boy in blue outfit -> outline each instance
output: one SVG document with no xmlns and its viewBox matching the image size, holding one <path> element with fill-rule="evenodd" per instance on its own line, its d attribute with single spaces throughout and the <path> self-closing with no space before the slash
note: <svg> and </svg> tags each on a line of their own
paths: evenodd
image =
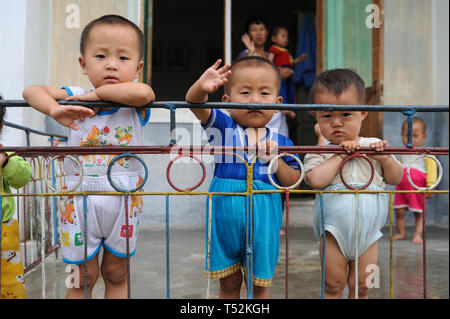
<svg viewBox="0 0 450 319">
<path fill-rule="evenodd" d="M 258 146 L 259 155 L 254 166 L 253 190 L 276 190 L 269 182 L 267 165 L 277 154 L 277 145 L 284 146 L 293 145 L 291 140 L 270 130 L 266 125 L 277 110 L 266 110 L 232 109 L 229 116 L 217 109 L 191 108 L 192 112 L 201 122 L 207 133 L 210 144 L 224 146 Z M 246 57 L 219 68 L 221 60 L 205 71 L 187 92 L 186 101 L 193 103 L 205 103 L 208 99 L 208 94 L 216 92 L 221 86 L 225 86 L 225 93 L 222 98 L 222 102 L 255 103 L 282 103 L 282 98 L 279 94 L 280 80 L 278 69 L 269 60 L 259 57 Z M 239 298 L 243 277 L 241 267 L 245 274 L 248 267 L 245 263 L 246 198 L 242 196 L 215 195 L 213 199 L 212 208 L 210 278 L 220 279 L 220 298 Z M 253 284 L 254 298 L 268 298 L 268 291 L 278 259 L 280 230 L 282 221 L 281 198 L 279 193 L 253 194 Z M 246 192 L 247 167 L 237 158 L 216 153 L 214 176 L 210 186 L 209 192 Z M 286 186 L 293 185 L 298 179 L 300 174 L 296 160 L 288 157 L 278 160 L 274 179 L 280 185 Z M 239 154 L 250 164 L 255 159 L 253 154 L 243 152 Z"/>
</svg>

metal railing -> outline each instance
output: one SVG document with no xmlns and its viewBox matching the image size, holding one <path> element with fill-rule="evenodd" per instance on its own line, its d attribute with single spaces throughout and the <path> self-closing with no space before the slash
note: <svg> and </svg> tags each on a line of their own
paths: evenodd
<svg viewBox="0 0 450 319">
<path fill-rule="evenodd" d="M 169 154 L 176 155 L 169 164 L 166 171 L 166 178 L 175 192 L 139 192 L 139 196 L 155 195 L 166 196 L 166 275 L 167 279 L 166 296 L 170 299 L 170 260 L 168 235 L 170 230 L 169 219 L 170 212 L 169 205 L 169 196 L 188 195 L 203 195 L 209 198 L 208 212 L 212 212 L 212 196 L 219 195 L 245 196 L 249 204 L 246 208 L 247 219 L 246 236 L 247 265 L 252 265 L 253 250 L 252 235 L 252 224 L 253 216 L 251 199 L 253 195 L 263 193 L 285 193 L 286 197 L 286 282 L 285 297 L 288 298 L 289 286 L 288 270 L 289 247 L 289 195 L 293 193 L 316 194 L 322 198 L 325 193 L 354 193 L 356 201 L 359 194 L 370 193 L 374 194 L 384 193 L 389 195 L 390 249 L 390 297 L 393 298 L 393 242 L 392 238 L 393 216 L 393 195 L 397 193 L 421 193 L 448 194 L 448 190 L 434 190 L 435 185 L 427 189 L 418 189 L 414 191 L 392 191 L 388 190 L 378 191 L 362 189 L 352 189 L 337 191 L 315 190 L 295 190 L 290 187 L 281 187 L 270 180 L 276 190 L 254 190 L 252 182 L 254 165 L 257 157 L 250 163 L 242 159 L 247 169 L 247 187 L 245 193 L 193 192 L 204 181 L 205 173 L 205 167 L 196 155 L 233 153 L 236 157 L 238 152 L 257 152 L 257 147 L 199 146 L 177 146 L 173 133 L 176 126 L 175 110 L 180 108 L 272 109 L 285 110 L 330 110 L 402 112 L 408 118 L 408 142 L 406 148 L 392 147 L 386 147 L 382 153 L 366 147 L 362 147 L 349 158 L 362 157 L 366 154 L 415 154 L 420 156 L 439 155 L 448 155 L 448 148 L 434 147 L 412 148 L 412 120 L 416 112 L 449 112 L 449 106 L 421 106 L 409 105 L 405 106 L 391 105 L 359 105 L 263 104 L 217 103 L 192 104 L 176 101 L 170 102 L 154 102 L 144 107 L 157 108 L 164 108 L 170 110 L 170 124 L 171 140 L 169 145 L 155 146 L 73 147 L 48 147 L 38 146 L 16 147 L 6 147 L 0 148 L 1 152 L 8 151 L 31 159 L 40 158 L 47 161 L 47 165 L 54 162 L 49 158 L 73 155 L 104 154 L 119 155 L 111 161 L 110 168 L 118 157 L 133 156 L 137 158 L 135 154 Z M 202 167 L 203 175 L 198 184 L 185 189 L 177 188 L 170 179 L 170 169 L 174 161 L 181 157 L 190 157 L 197 161 Z M 88 196 L 111 195 L 128 197 L 137 190 L 122 190 L 117 188 L 111 183 L 118 192 L 66 192 L 61 190 L 36 192 L 11 194 L 1 194 L 5 196 L 55 198 L 59 196 Z M 280 146 L 278 150 L 279 156 L 289 156 L 293 154 L 301 154 L 314 153 L 320 154 L 333 153 L 347 153 L 342 147 L 332 146 Z M 423 289 L 424 299 L 427 295 L 426 270 L 426 217 L 424 204 L 423 221 L 423 267 L 424 285 Z M 91 103 L 75 101 L 57 101 L 61 104 L 70 105 L 80 105 L 88 107 L 99 106 L 111 106 L 130 107 L 112 103 L 100 102 Z M 249 266 L 247 283 L 248 299 L 253 297 L 253 269 Z M 14 100 L 0 101 L 0 106 L 15 107 L 27 107 L 26 102 Z M 325 258 L 322 258 L 322 274 L 321 297 L 324 298 L 325 267 Z M 128 296 L 131 297 L 129 256 L 129 252 L 127 256 Z M 210 241 L 210 235 L 208 231 L 208 248 L 206 253 L 208 262 L 207 271 L 209 275 Z M 45 175 L 40 173 L 47 186 L 51 186 Z M 207 295 L 208 299 L 210 287 L 208 274 Z M 211 230 L 211 214 L 209 214 L 208 226 Z M 323 254 L 325 251 L 325 241 L 323 235 Z M 359 219 L 357 209 L 355 215 L 355 221 Z M 303 171 L 302 161 L 298 162 Z M 41 260 L 45 263 L 45 253 Z M 127 251 L 128 249 L 128 230 L 127 232 Z M 43 296 L 45 296 L 45 287 L 43 287 Z M 322 214 L 322 231 L 324 223 Z M 439 174 L 442 176 L 442 166 Z M 45 234 L 40 238 L 45 240 Z M 301 182 L 302 175 L 297 184 Z"/>
</svg>

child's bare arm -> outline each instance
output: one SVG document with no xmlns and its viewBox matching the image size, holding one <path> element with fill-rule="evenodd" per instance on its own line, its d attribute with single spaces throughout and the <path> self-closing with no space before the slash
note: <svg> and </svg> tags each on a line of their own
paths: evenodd
<svg viewBox="0 0 450 319">
<path fill-rule="evenodd" d="M 400 183 L 402 179 L 403 175 L 403 167 L 401 163 L 397 161 L 389 154 L 384 154 L 382 155 L 368 155 L 369 157 L 378 161 L 382 167 L 383 171 L 383 176 L 386 183 L 392 185 L 396 185 Z M 384 151 L 384 146 L 388 146 L 387 141 L 385 140 L 370 144 L 370 147 L 375 148 L 376 151 Z"/>
<path fill-rule="evenodd" d="M 306 173 L 306 179 L 309 185 L 317 189 L 322 189 L 330 184 L 337 174 L 338 174 L 340 166 L 344 159 L 350 155 L 344 154 L 334 154 L 334 155 L 322 163 Z M 339 145 L 343 147 L 348 153 L 354 152 L 356 150 L 360 147 L 359 141 L 342 141 Z"/>
<path fill-rule="evenodd" d="M 76 120 L 85 118 L 94 115 L 94 111 L 85 107 L 74 105 L 61 105 L 57 103 L 57 100 L 63 100 L 68 96 L 67 91 L 63 89 L 59 89 L 47 86 L 33 85 L 26 88 L 23 93 L 23 97 L 31 107 L 53 118 L 58 122 L 63 125 L 73 129 L 78 129 L 78 125 L 73 122 Z"/>
<path fill-rule="evenodd" d="M 335 154 L 327 160 L 321 164 L 315 167 L 306 173 L 306 180 L 310 186 L 316 189 L 322 189 L 330 184 L 335 177 L 338 173 L 340 166 L 345 157 L 339 154 Z"/>
<path fill-rule="evenodd" d="M 274 61 L 275 55 L 273 52 L 270 52 L 268 56 L 268 58 L 272 63 Z"/>
<path fill-rule="evenodd" d="M 208 101 L 208 94 L 216 92 L 217 90 L 227 82 L 227 79 L 231 72 L 229 69 L 232 65 L 228 64 L 219 69 L 218 68 L 222 61 L 223 60 L 218 59 L 214 65 L 207 69 L 195 83 L 191 86 L 186 95 L 186 101 L 192 103 L 204 103 Z M 192 108 L 190 109 L 199 120 L 202 124 L 206 124 L 208 120 L 211 113 L 211 109 L 201 108 Z"/>
<path fill-rule="evenodd" d="M 291 167 L 280 157 L 276 164 L 276 169 L 275 174 L 281 185 L 282 186 L 290 186 L 296 183 L 300 177 L 300 171 L 295 169 Z M 278 153 L 278 144 L 274 141 L 268 141 L 258 142 L 258 155 L 260 159 L 264 162 L 270 162 Z"/>
<path fill-rule="evenodd" d="M 294 60 L 294 65 L 299 63 L 308 59 L 308 55 L 307 53 L 303 53 Z"/>
<path fill-rule="evenodd" d="M 145 83 L 135 82 L 123 82 L 125 83 L 110 84 L 104 85 L 94 90 L 83 95 L 69 97 L 65 100 L 94 101 L 98 101 L 102 100 L 122 104 L 133 106 L 144 106 L 155 100 L 155 95 L 151 87 Z"/>
</svg>

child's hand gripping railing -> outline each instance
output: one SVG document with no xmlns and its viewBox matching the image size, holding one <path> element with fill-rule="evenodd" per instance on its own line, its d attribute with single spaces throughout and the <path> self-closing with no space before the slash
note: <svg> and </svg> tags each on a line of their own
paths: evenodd
<svg viewBox="0 0 450 319">
<path fill-rule="evenodd" d="M 337 110 L 353 110 L 402 111 L 411 107 L 407 106 L 368 106 L 360 105 L 356 106 L 330 105 L 268 105 L 246 105 L 230 103 L 226 103 L 226 106 L 221 103 L 207 103 L 200 105 L 194 105 L 183 102 L 154 102 L 150 107 L 159 108 L 167 108 L 167 105 L 171 104 L 171 119 L 174 118 L 172 110 L 176 108 L 199 107 L 224 108 L 257 108 L 296 110 L 310 110 L 314 109 Z M 125 151 L 147 154 L 159 154 L 170 153 L 170 145 L 163 147 L 127 147 L 118 149 L 108 148 L 106 153 L 115 152 L 119 154 Z M 322 147 L 291 147 L 284 149 L 280 146 L 279 152 L 305 153 L 309 152 L 314 153 L 339 152 L 339 150 L 327 150 Z M 31 147 L 27 149 L 21 148 L 15 148 L 14 150 L 20 153 L 27 153 L 32 156 L 36 156 L 45 152 L 49 154 L 56 149 L 49 149 L 37 147 Z M 57 150 L 62 154 L 73 154 L 78 153 L 83 154 L 92 154 L 94 149 L 72 148 L 67 147 L 62 150 Z M 432 112 L 439 111 L 448 111 L 448 106 L 421 107 L 413 106 L 417 111 L 428 111 Z M 436 148 L 425 148 L 424 152 L 437 155 L 448 155 L 448 149 Z M 324 193 L 320 191 L 310 191 L 292 190 L 293 193 Z M 386 148 L 386 151 L 395 154 L 403 153 L 403 149 L 399 150 Z M 189 195 L 199 194 L 208 195 L 211 199 L 214 194 L 206 193 L 193 193 L 189 192 Z M 65 102 L 63 100 L 61 104 L 80 104 L 80 102 Z M 154 192 L 155 193 L 142 193 L 142 195 L 151 195 L 162 194 Z M 19 101 L 15 106 L 23 106 L 24 101 Z M 98 153 L 105 153 L 101 148 L 96 148 Z M 389 192 L 391 198 L 393 192 Z M 392 279 L 391 281 L 391 292 L 392 290 Z M 103 104 L 110 106 L 110 103 Z M 174 127 L 173 122 L 170 127 Z M 360 154 L 364 151 L 360 149 Z M 243 194 L 233 194 L 237 196 Z"/>
</svg>

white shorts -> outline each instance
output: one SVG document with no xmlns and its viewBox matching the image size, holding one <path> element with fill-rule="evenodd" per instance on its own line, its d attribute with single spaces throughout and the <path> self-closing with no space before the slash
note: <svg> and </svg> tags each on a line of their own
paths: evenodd
<svg viewBox="0 0 450 319">
<path fill-rule="evenodd" d="M 323 193 L 324 222 L 325 230 L 331 233 L 336 240 L 343 255 L 349 261 L 354 261 L 356 256 L 355 253 L 355 195 L 350 193 Z M 381 230 L 386 221 L 388 213 L 389 196 L 385 193 L 362 193 L 358 195 L 358 256 L 360 256 L 376 241 L 382 237 Z M 317 193 L 315 201 L 313 225 L 314 233 L 317 240 L 322 237 L 320 196 Z M 329 186 L 323 190 L 348 190 L 342 183 L 337 185 Z M 370 184 L 367 190 L 383 190 L 378 187 Z M 357 187 L 361 187 L 363 184 L 351 184 L 351 186 Z"/>
<path fill-rule="evenodd" d="M 128 232 L 129 252 L 130 256 L 134 256 L 138 231 L 139 219 L 143 206 L 142 196 L 135 195 L 125 196 L 114 196 L 94 195 L 78 196 L 66 196 L 61 202 L 61 234 L 63 262 L 70 264 L 82 264 L 85 258 L 84 245 L 84 216 L 86 210 L 87 230 L 87 260 L 92 259 L 99 251 L 102 246 L 110 252 L 119 257 L 127 257 L 126 209 L 125 203 L 128 202 Z M 81 184 L 72 192 L 115 192 L 106 177 L 94 177 L 84 176 Z M 128 176 L 113 177 L 114 183 L 124 190 L 134 189 L 139 184 L 140 176 Z M 67 190 L 76 182 L 77 176 L 68 178 Z M 86 197 L 86 205 L 83 204 Z"/>
</svg>

